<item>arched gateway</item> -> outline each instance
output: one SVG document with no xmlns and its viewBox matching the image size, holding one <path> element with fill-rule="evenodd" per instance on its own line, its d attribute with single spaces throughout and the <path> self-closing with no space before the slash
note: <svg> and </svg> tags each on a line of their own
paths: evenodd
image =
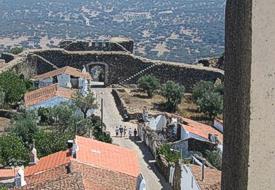
<svg viewBox="0 0 275 190">
<path fill-rule="evenodd" d="M 103 62 L 92 62 L 85 65 L 87 70 L 92 76 L 94 85 L 106 86 L 104 85 L 108 84 L 108 80 L 109 68 L 108 64 L 107 64 Z"/>
</svg>

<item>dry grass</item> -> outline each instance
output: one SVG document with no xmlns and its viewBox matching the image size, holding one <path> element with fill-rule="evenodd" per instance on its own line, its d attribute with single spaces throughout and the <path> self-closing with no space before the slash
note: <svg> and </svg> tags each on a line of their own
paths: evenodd
<svg viewBox="0 0 275 190">
<path fill-rule="evenodd" d="M 148 107 L 149 113 L 149 114 L 154 115 L 162 113 L 160 112 L 165 112 L 164 106 L 165 100 L 165 98 L 159 95 L 154 95 L 153 98 L 148 98 L 146 93 L 144 93 L 137 89 L 127 88 L 128 89 L 123 89 L 119 90 L 119 94 L 120 96 L 124 101 L 127 105 L 127 109 L 129 113 L 129 114 L 133 114 L 142 113 L 144 106 Z M 185 94 L 181 104 L 179 105 L 176 113 L 184 117 L 188 118 L 205 123 L 210 124 L 209 120 L 205 115 L 204 113 L 200 112 L 197 105 L 192 101 L 191 94 Z"/>
</svg>

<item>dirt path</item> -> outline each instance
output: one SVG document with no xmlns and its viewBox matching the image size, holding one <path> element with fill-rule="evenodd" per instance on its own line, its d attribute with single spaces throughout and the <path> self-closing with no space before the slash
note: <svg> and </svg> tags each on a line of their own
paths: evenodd
<svg viewBox="0 0 275 190">
<path fill-rule="evenodd" d="M 133 130 L 136 126 L 135 124 L 127 122 L 123 122 L 121 117 L 116 107 L 114 99 L 111 93 L 111 88 L 97 88 L 92 90 L 97 94 L 98 103 L 103 97 L 103 120 L 107 127 L 107 130 L 110 131 L 113 139 L 113 144 L 115 144 L 135 150 L 137 153 L 142 174 L 145 179 L 146 183 L 146 190 L 159 190 L 161 189 L 166 190 L 170 190 L 171 188 L 170 186 L 160 174 L 157 170 L 155 164 L 155 160 L 153 156 L 147 147 L 142 143 L 133 139 L 129 139 L 128 137 L 115 137 L 115 127 L 120 125 L 125 126 Z M 95 114 L 100 115 L 100 110 Z"/>
</svg>

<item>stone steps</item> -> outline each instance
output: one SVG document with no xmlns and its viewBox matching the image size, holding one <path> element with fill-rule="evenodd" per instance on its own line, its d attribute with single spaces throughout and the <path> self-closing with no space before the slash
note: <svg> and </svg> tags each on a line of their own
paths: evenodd
<svg viewBox="0 0 275 190">
<path fill-rule="evenodd" d="M 152 64 L 154 65 L 149 65 L 151 66 L 147 67 L 144 69 L 136 73 L 128 78 L 123 80 L 118 83 L 121 85 L 122 85 L 127 82 L 133 79 L 133 78 L 137 78 L 136 77 L 141 75 L 145 72 L 155 67 L 156 65 L 157 64 Z"/>
<path fill-rule="evenodd" d="M 34 56 L 38 58 L 48 64 L 52 66 L 53 68 L 58 69 L 58 67 L 46 59 L 36 54 L 30 53 L 31 56 Z"/>
</svg>

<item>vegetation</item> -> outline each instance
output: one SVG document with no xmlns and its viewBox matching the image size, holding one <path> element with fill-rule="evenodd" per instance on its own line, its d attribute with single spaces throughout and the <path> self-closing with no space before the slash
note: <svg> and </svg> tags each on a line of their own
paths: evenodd
<svg viewBox="0 0 275 190">
<path fill-rule="evenodd" d="M 36 122 L 37 119 L 35 114 L 32 112 L 30 113 L 28 112 L 18 116 L 14 119 L 14 126 L 11 130 L 11 133 L 21 139 L 27 149 L 33 142 L 33 138 L 35 133 L 39 131 L 38 130 Z"/>
<path fill-rule="evenodd" d="M 222 114 L 223 110 L 223 91 L 224 87 L 222 81 L 218 80 L 214 83 L 210 81 L 201 81 L 196 84 L 193 89 L 192 97 L 199 107 L 200 111 L 204 112 L 211 120 L 219 114 Z"/>
<path fill-rule="evenodd" d="M 176 151 L 173 151 L 171 145 L 167 144 L 163 144 L 157 151 L 157 152 L 159 155 L 163 155 L 167 160 L 168 162 L 172 163 L 176 163 L 180 158 L 180 153 Z"/>
<path fill-rule="evenodd" d="M 206 92 L 202 97 L 197 100 L 197 103 L 201 111 L 208 115 L 208 116 L 210 119 L 214 119 L 218 114 L 222 114 L 223 110 L 223 97 L 219 93 L 213 92 Z"/>
<path fill-rule="evenodd" d="M 11 104 L 12 104 L 16 103 L 21 100 L 23 96 L 27 89 L 26 86 L 25 81 L 13 72 L 9 71 L 7 71 L 0 74 L 0 86 L 4 92 L 5 94 L 5 102 Z"/>
<path fill-rule="evenodd" d="M 0 164 L 2 164 L 4 166 L 16 166 L 24 164 L 25 165 L 29 163 L 29 154 L 28 150 L 24 145 L 24 144 L 20 138 L 14 135 L 6 135 L 0 137 Z"/>
<path fill-rule="evenodd" d="M 95 138 L 97 140 L 108 143 L 112 143 L 112 139 L 110 135 L 105 132 L 104 131 L 103 129 L 105 128 L 105 124 L 103 122 L 101 126 L 101 121 L 99 117 L 94 116 L 91 121 L 92 121 L 93 129 L 93 135 Z"/>
<path fill-rule="evenodd" d="M 15 47 L 11 49 L 10 52 L 11 53 L 16 55 L 22 53 L 24 49 L 23 47 Z"/>
<path fill-rule="evenodd" d="M 161 90 L 161 94 L 166 98 L 167 102 L 166 101 L 166 106 L 169 111 L 176 111 L 177 105 L 180 104 L 185 91 L 185 87 L 178 84 L 172 81 L 168 81 L 162 86 Z"/>
<path fill-rule="evenodd" d="M 4 90 L 0 87 L 0 107 L 1 109 L 4 105 L 5 101 L 5 94 Z"/>
<path fill-rule="evenodd" d="M 214 89 L 214 83 L 210 81 L 201 81 L 197 83 L 196 83 L 194 87 L 193 88 L 192 96 L 195 101 L 196 101 L 202 97 L 206 92 L 213 91 Z"/>
<path fill-rule="evenodd" d="M 158 80 L 155 76 L 151 75 L 146 75 L 139 78 L 138 83 L 138 87 L 140 88 L 147 93 L 148 97 L 152 97 L 154 92 L 160 87 L 160 85 L 159 78 Z"/>
<path fill-rule="evenodd" d="M 73 139 L 74 137 L 73 133 L 68 131 L 68 132 L 63 133 L 56 131 L 47 131 L 39 130 L 34 136 L 38 157 L 42 157 L 62 150 L 66 150 L 67 146 L 67 142 L 69 139 Z"/>
<path fill-rule="evenodd" d="M 96 99 L 93 93 L 90 93 L 86 96 L 83 95 L 79 92 L 77 92 L 73 98 L 74 105 L 78 108 L 80 109 L 84 116 L 84 118 L 87 118 L 88 111 L 91 109 L 95 109 L 97 108 Z"/>
<path fill-rule="evenodd" d="M 207 150 L 206 153 L 207 160 L 215 167 L 220 170 L 221 170 L 222 166 L 222 153 L 218 150 L 211 151 Z"/>
</svg>

